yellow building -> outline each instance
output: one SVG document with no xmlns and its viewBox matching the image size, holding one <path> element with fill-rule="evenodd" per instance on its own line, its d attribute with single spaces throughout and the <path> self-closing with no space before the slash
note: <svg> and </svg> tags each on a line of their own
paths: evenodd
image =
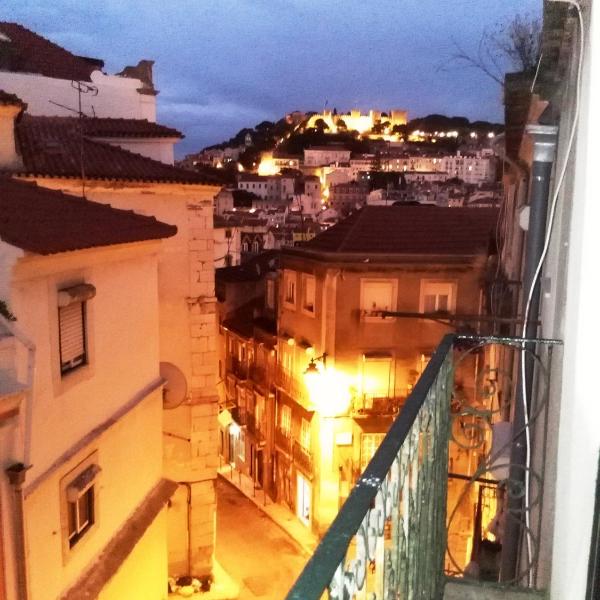
<svg viewBox="0 0 600 600">
<path fill-rule="evenodd" d="M 300 247 L 285 249 L 282 254 L 278 318 L 278 361 L 275 434 L 275 484 L 279 501 L 286 503 L 306 525 L 321 534 L 328 527 L 358 476 L 365 467 L 423 369 L 442 334 L 461 325 L 478 326 L 474 316 L 480 314 L 483 285 L 497 212 L 493 210 L 448 209 L 409 206 L 401 207 L 365 207 Z M 474 382 L 466 363 L 464 386 L 468 393 Z M 384 316 L 385 311 L 398 312 L 397 316 Z"/>
</svg>

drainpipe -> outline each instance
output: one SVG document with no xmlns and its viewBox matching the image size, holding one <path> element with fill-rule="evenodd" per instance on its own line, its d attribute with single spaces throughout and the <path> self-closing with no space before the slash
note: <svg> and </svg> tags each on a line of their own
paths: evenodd
<svg viewBox="0 0 600 600">
<path fill-rule="evenodd" d="M 509 479 L 509 492 L 507 500 L 505 531 L 503 541 L 501 572 L 501 581 L 506 582 L 514 581 L 519 574 L 520 550 L 528 534 L 524 526 L 528 508 L 525 504 L 525 498 L 516 490 L 526 490 L 529 472 L 528 455 L 526 426 L 529 422 L 529 413 L 533 387 L 535 342 L 522 344 L 521 360 L 525 363 L 519 371 L 516 398 L 513 416 L 513 432 L 517 433 L 513 439 L 510 462 Z M 523 338 L 536 339 L 538 332 L 538 320 L 540 300 L 540 284 L 539 277 L 535 280 L 537 268 L 544 249 L 552 167 L 555 155 L 558 128 L 555 126 L 528 124 L 526 130 L 533 140 L 533 162 L 531 170 L 529 210 L 523 283 L 522 310 L 525 315 L 528 308 L 528 319 L 523 328 Z M 533 284 L 535 287 L 528 307 L 528 296 Z M 531 563 L 532 557 L 528 557 L 526 564 Z"/>
<path fill-rule="evenodd" d="M 16 575 L 19 600 L 28 600 L 27 569 L 24 518 L 24 506 L 23 485 L 25 481 L 26 472 L 29 467 L 21 463 L 15 463 L 6 469 L 6 473 L 14 493 L 14 526 L 15 536 L 14 543 L 15 551 Z"/>
<path fill-rule="evenodd" d="M 5 471 L 14 494 L 14 504 L 13 525 L 15 533 L 14 543 L 16 576 L 19 600 L 28 600 L 27 562 L 25 538 L 24 498 L 23 489 L 27 470 L 32 467 L 30 463 L 31 451 L 33 394 L 33 387 L 36 349 L 35 344 L 24 335 L 15 324 L 2 316 L 0 316 L 0 321 L 4 326 L 27 350 L 26 400 L 25 405 L 23 462 L 15 463 L 8 467 Z"/>
</svg>

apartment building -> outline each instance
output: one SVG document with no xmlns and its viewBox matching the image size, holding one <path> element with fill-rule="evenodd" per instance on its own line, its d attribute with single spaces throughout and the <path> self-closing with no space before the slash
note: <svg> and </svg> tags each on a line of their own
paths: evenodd
<svg viewBox="0 0 600 600">
<path fill-rule="evenodd" d="M 493 250 L 492 237 L 498 211 L 409 206 L 364 207 L 303 245 L 282 250 L 278 320 L 278 357 L 275 435 L 275 482 L 278 499 L 289 506 L 301 521 L 321 534 L 328 527 L 407 397 L 443 333 L 458 328 L 470 330 L 479 324 L 469 318 L 479 313 L 489 257 Z M 473 375 L 465 363 L 464 388 L 471 389 Z"/>
<path fill-rule="evenodd" d="M 174 496 L 179 485 L 163 475 L 163 379 L 160 373 L 158 262 L 162 239 L 172 238 L 178 229 L 155 219 L 4 177 L 0 181 L 0 297 L 0 442 L 3 476 L 0 480 L 1 519 L 0 548 L 0 597 L 10 600 L 77 599 L 85 595 L 117 600 L 125 597 L 164 598 L 168 572 L 167 504 Z"/>
</svg>

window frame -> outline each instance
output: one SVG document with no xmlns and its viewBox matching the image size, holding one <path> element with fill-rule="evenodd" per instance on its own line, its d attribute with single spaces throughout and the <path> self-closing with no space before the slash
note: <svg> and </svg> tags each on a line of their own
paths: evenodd
<svg viewBox="0 0 600 600">
<path fill-rule="evenodd" d="M 386 317 L 384 320 L 382 317 L 370 314 L 368 310 L 365 308 L 365 303 L 366 289 L 369 284 L 391 284 L 392 288 L 392 293 L 390 311 L 393 311 L 397 309 L 398 296 L 398 280 L 394 278 L 360 278 L 360 311 L 361 321 L 373 323 L 388 323 L 393 322 L 397 319 L 394 317 Z"/>
<path fill-rule="evenodd" d="M 284 270 L 284 275 L 283 279 L 284 283 L 283 288 L 283 304 L 288 308 L 295 310 L 296 306 L 297 294 L 297 272 L 289 270 Z M 289 294 L 288 296 L 289 286 L 290 282 L 293 284 L 293 293 L 291 299 Z"/>
<path fill-rule="evenodd" d="M 316 311 L 316 277 L 311 274 L 303 273 L 301 277 L 302 283 L 301 305 L 301 309 L 303 313 L 311 317 L 315 317 Z M 308 282 L 312 282 L 312 307 L 308 308 L 309 305 L 307 303 L 306 292 L 308 288 Z"/>
<path fill-rule="evenodd" d="M 63 557 L 67 559 L 75 552 L 91 537 L 91 533 L 97 528 L 99 520 L 99 496 L 101 469 L 98 458 L 98 452 L 94 451 L 62 477 L 60 483 L 60 502 Z M 82 499 L 86 500 L 89 513 L 87 521 L 83 523 L 78 521 L 80 508 L 80 503 Z M 71 516 L 74 507 L 76 514 L 75 530 L 71 530 L 73 522 Z"/>
<path fill-rule="evenodd" d="M 429 295 L 436 295 L 436 307 L 438 303 L 437 298 L 444 294 L 434 293 L 427 293 L 428 289 L 428 286 L 447 286 L 448 294 L 448 309 L 445 311 L 434 310 L 434 312 L 453 314 L 456 312 L 457 286 L 457 281 L 450 279 L 421 279 L 420 286 L 419 311 L 421 313 L 425 313 L 425 297 Z"/>
<path fill-rule="evenodd" d="M 290 438 L 292 429 L 291 425 L 292 421 L 292 412 L 291 407 L 285 404 L 279 404 L 279 414 L 278 425 L 280 430 L 286 437 Z"/>
</svg>

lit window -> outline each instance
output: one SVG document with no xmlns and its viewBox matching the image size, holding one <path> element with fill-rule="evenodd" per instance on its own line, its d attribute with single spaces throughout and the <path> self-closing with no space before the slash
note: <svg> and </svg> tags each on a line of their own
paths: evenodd
<svg viewBox="0 0 600 600">
<path fill-rule="evenodd" d="M 311 441 L 310 422 L 302 417 L 300 436 L 300 445 L 306 450 L 310 450 L 311 445 Z"/>
<path fill-rule="evenodd" d="M 296 297 L 296 275 L 294 272 L 286 271 L 284 273 L 284 303 L 292 307 L 295 307 Z"/>
<path fill-rule="evenodd" d="M 390 280 L 361 280 L 361 313 L 365 320 L 379 321 L 383 322 L 391 320 L 388 317 L 385 321 L 377 313 L 381 311 L 391 311 L 395 310 L 397 288 L 396 281 Z"/>
<path fill-rule="evenodd" d="M 420 312 L 430 313 L 433 312 L 452 312 L 455 310 L 456 294 L 456 283 L 449 281 L 439 281 L 421 280 L 421 289 Z"/>
<path fill-rule="evenodd" d="M 291 408 L 286 405 L 280 405 L 279 410 L 279 426 L 281 431 L 288 437 L 290 436 L 291 432 Z"/>
<path fill-rule="evenodd" d="M 383 440 L 385 435 L 384 433 L 362 433 L 361 437 L 360 460 L 361 472 L 364 471 L 370 461 Z"/>
<path fill-rule="evenodd" d="M 303 287 L 302 300 L 302 307 L 304 311 L 309 313 L 314 314 L 315 310 L 315 280 L 314 276 L 308 275 L 303 275 L 302 282 Z"/>
<path fill-rule="evenodd" d="M 63 375 L 87 363 L 86 314 L 86 302 L 95 296 L 96 292 L 94 286 L 87 284 L 83 284 L 58 291 L 58 313 L 59 335 L 60 368 Z"/>
<path fill-rule="evenodd" d="M 386 398 L 394 394 L 389 393 L 393 390 L 392 379 L 392 357 L 388 356 L 375 356 L 363 355 L 363 374 L 362 387 L 365 404 L 365 408 L 372 408 L 373 399 Z"/>
</svg>

